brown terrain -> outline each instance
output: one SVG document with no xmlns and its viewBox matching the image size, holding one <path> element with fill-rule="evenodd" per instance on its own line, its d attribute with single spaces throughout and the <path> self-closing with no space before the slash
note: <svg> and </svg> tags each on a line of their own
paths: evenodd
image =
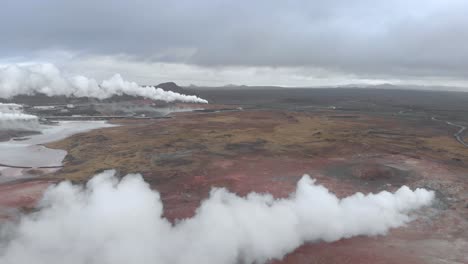
<svg viewBox="0 0 468 264">
<path fill-rule="evenodd" d="M 385 190 L 394 191 L 403 184 L 413 188 L 422 187 L 436 191 L 437 199 L 432 207 L 419 212 L 419 217 L 407 226 L 392 230 L 387 236 L 350 238 L 331 243 L 311 243 L 301 247 L 276 263 L 468 263 L 468 149 L 453 138 L 458 129 L 427 118 L 406 118 L 399 115 L 381 115 L 372 113 L 336 111 L 324 109 L 317 111 L 294 111 L 290 109 L 258 109 L 241 111 L 180 113 L 169 119 L 149 120 L 119 120 L 120 127 L 102 129 L 76 135 L 47 146 L 69 151 L 61 171 L 29 181 L 20 181 L 0 185 L 0 205 L 6 208 L 31 209 L 45 188 L 52 182 L 67 179 L 77 182 L 84 182 L 95 174 L 107 169 L 116 169 L 121 176 L 130 173 L 141 173 L 154 189 L 160 191 L 165 208 L 165 216 L 172 220 L 192 216 L 200 201 L 207 197 L 211 186 L 225 187 L 241 195 L 251 192 L 269 192 L 278 197 L 285 197 L 294 190 L 297 180 L 304 174 L 308 174 L 341 197 L 360 191 L 365 193 Z"/>
</svg>

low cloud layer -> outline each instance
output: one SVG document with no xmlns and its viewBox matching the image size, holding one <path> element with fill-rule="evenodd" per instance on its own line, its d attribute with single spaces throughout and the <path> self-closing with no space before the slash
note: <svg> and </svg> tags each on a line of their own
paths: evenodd
<svg viewBox="0 0 468 264">
<path fill-rule="evenodd" d="M 172 2 L 148 0 L 129 1 L 113 0 L 64 2 L 60 0 L 45 0 L 41 1 L 7 1 L 0 10 L 0 34 L 4 40 L 0 53 L 0 58 L 30 58 L 32 53 L 47 50 L 63 50 L 89 55 L 125 55 L 142 62 L 176 63 L 203 66 L 212 69 L 222 66 L 257 67 L 303 67 L 371 79 L 437 78 L 458 78 L 466 80 L 466 71 L 468 67 L 468 17 L 466 13 L 468 2 L 464 0 L 393 0 L 358 0 L 354 1 L 318 0 L 269 1 L 265 0 L 244 2 L 229 0 L 190 1 L 184 0 Z M 270 84 L 277 84 L 273 79 Z"/>
<path fill-rule="evenodd" d="M 0 130 L 26 130 L 30 131 L 39 129 L 39 120 L 37 116 L 23 113 L 21 105 L 15 104 L 8 104 L 0 103 Z"/>
<path fill-rule="evenodd" d="M 105 99 L 117 95 L 124 95 L 139 96 L 155 100 L 160 100 L 168 102 L 177 101 L 199 103 L 207 103 L 206 100 L 190 95 L 185 95 L 152 87 L 141 86 L 134 82 L 125 81 L 118 73 L 109 79 L 103 80 L 100 84 L 94 79 L 88 78 L 84 76 L 70 76 L 60 71 L 54 64 L 35 64 L 26 66 L 14 65 L 9 65 L 0 69 L 0 98 L 10 98 L 17 95 L 32 95 L 36 93 L 41 93 L 50 96 L 55 96 L 59 95 L 79 97 L 91 97 L 101 99 Z"/>
<path fill-rule="evenodd" d="M 0 263 L 17 264 L 35 263 L 40 264 L 68 263 L 72 264 L 181 263 L 263 263 L 272 259 L 278 259 L 306 242 L 329 242 L 360 235 L 372 236 L 385 234 L 389 229 L 399 227 L 412 220 L 411 212 L 431 203 L 435 193 L 422 189 L 411 190 L 407 187 L 402 187 L 394 193 L 384 192 L 366 195 L 359 193 L 340 199 L 306 175 L 298 182 L 296 191 L 287 199 L 274 199 L 271 195 L 252 193 L 245 197 L 240 197 L 222 188 L 213 188 L 208 199 L 202 202 L 194 217 L 182 220 L 174 224 L 162 217 L 163 207 L 158 192 L 151 190 L 140 175 L 128 175 L 119 181 L 114 175 L 114 171 L 107 171 L 96 176 L 83 187 L 64 182 L 52 187 L 45 193 L 37 212 L 22 216 L 18 224 L 2 225 Z"/>
</svg>

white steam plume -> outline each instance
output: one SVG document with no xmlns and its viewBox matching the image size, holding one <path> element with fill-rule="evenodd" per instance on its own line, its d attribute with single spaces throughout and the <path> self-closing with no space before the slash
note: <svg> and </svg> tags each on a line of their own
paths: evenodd
<svg viewBox="0 0 468 264">
<path fill-rule="evenodd" d="M 370 236 L 384 234 L 391 228 L 402 226 L 412 219 L 408 214 L 413 210 L 430 204 L 434 196 L 434 192 L 423 189 L 410 190 L 406 185 L 394 193 L 384 192 L 365 195 L 359 193 L 340 200 L 324 187 L 316 184 L 306 175 L 298 182 L 296 191 L 288 199 L 274 199 L 271 195 L 252 193 L 245 197 L 240 197 L 222 188 L 215 188 L 197 210 L 195 216 L 172 224 L 162 216 L 163 208 L 159 194 L 145 183 L 140 175 L 128 175 L 119 182 L 114 176 L 114 171 L 107 171 L 96 176 L 83 187 L 64 182 L 50 188 L 45 194 L 40 204 L 38 212 L 23 216 L 19 223 L 12 227 L 3 227 L 3 248 L 0 254 L 0 263 L 17 264 L 56 264 L 60 263 L 85 264 L 169 263 L 173 264 L 198 263 L 216 264 L 235 263 L 263 263 L 272 259 L 279 259 L 305 242 L 316 241 L 328 242 L 359 235 Z"/>
<path fill-rule="evenodd" d="M 0 130 L 35 130 L 39 129 L 39 122 L 38 117 L 34 115 L 24 114 L 22 111 L 22 106 L 17 104 L 8 104 L 0 103 Z"/>
<path fill-rule="evenodd" d="M 11 103 L 0 103 L 0 112 L 7 113 L 13 113 L 20 112 L 23 110 L 23 106 L 19 104 Z"/>
<path fill-rule="evenodd" d="M 164 91 L 163 89 L 146 86 L 140 86 L 136 83 L 123 80 L 121 76 L 117 74 L 99 84 L 96 80 L 81 76 L 68 76 L 62 73 L 57 67 L 51 64 L 26 65 L 28 66 L 10 65 L 0 69 L 0 98 L 10 98 L 17 95 L 32 95 L 36 93 L 42 93 L 51 96 L 60 96 L 58 95 L 81 97 L 91 97 L 101 99 L 105 99 L 117 95 L 124 95 L 139 96 L 155 100 L 160 100 L 168 102 L 177 101 L 199 103 L 207 103 L 207 101 L 196 96 L 189 95 L 185 95 L 170 91 Z"/>
</svg>

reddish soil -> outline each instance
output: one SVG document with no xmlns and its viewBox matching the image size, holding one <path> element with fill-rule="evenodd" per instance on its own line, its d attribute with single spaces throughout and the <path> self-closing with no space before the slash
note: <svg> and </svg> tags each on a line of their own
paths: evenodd
<svg viewBox="0 0 468 264">
<path fill-rule="evenodd" d="M 394 191 L 403 184 L 413 188 L 422 187 L 436 190 L 438 201 L 431 207 L 418 212 L 418 218 L 407 226 L 392 230 L 388 235 L 376 237 L 357 237 L 330 243 L 317 242 L 306 244 L 276 263 L 468 263 L 468 181 L 467 150 L 460 147 L 450 134 L 438 127 L 433 128 L 424 123 L 413 123 L 396 119 L 365 117 L 341 119 L 322 116 L 284 112 L 265 111 L 261 112 L 238 112 L 192 116 L 185 114 L 174 119 L 141 124 L 134 121 L 126 122 L 126 126 L 76 135 L 53 146 L 69 151 L 64 169 L 53 177 L 55 181 L 66 178 L 81 181 L 103 169 L 116 168 L 123 174 L 130 172 L 140 172 L 153 188 L 160 192 L 165 208 L 165 216 L 172 220 L 190 217 L 213 186 L 224 187 L 241 195 L 254 191 L 271 193 L 277 197 L 285 197 L 294 190 L 297 180 L 304 174 L 310 175 L 340 197 L 348 196 L 356 192 L 377 192 L 383 190 Z M 0 185 L 0 205 L 4 208 L 31 208 L 51 181 L 46 179 Z M 103 143 L 99 138 L 107 139 Z"/>
<path fill-rule="evenodd" d="M 26 209 L 26 210 L 34 208 L 37 203 L 42 196 L 43 192 L 52 184 L 56 181 L 44 180 L 31 180 L 33 181 L 17 182 L 2 184 L 0 184 L 0 219 L 15 217 L 19 209 Z"/>
<path fill-rule="evenodd" d="M 344 239 L 334 243 L 311 243 L 303 246 L 280 261 L 275 261 L 271 263 L 440 263 L 447 261 L 454 263 L 468 263 L 468 256 L 465 251 L 468 246 L 468 221 L 466 205 L 467 195 L 464 191 L 468 188 L 463 171 L 454 170 L 433 161 L 390 155 L 386 156 L 382 155 L 373 159 L 369 166 L 368 175 L 381 172 L 376 164 L 394 165 L 398 164 L 401 170 L 411 172 L 411 177 L 404 183 L 412 188 L 423 187 L 438 190 L 438 197 L 435 205 L 418 213 L 418 219 L 407 226 L 393 230 L 386 236 Z M 172 184 L 153 184 L 155 188 L 160 191 L 164 201 L 166 217 L 171 219 L 191 217 L 202 199 L 206 197 L 211 186 L 222 186 L 242 195 L 252 191 L 273 193 L 276 197 L 285 197 L 294 190 L 296 182 L 304 173 L 309 174 L 339 196 L 343 197 L 358 192 L 376 192 L 384 189 L 392 191 L 401 186 L 392 183 L 391 174 L 382 186 L 376 186 L 367 177 L 364 183 L 360 177 L 339 178 L 327 175 L 327 168 L 346 165 L 353 162 L 353 156 L 346 159 L 312 159 L 308 160 L 263 158 L 259 157 L 244 158 L 233 160 L 215 160 L 206 171 L 206 175 L 197 175 Z"/>
</svg>

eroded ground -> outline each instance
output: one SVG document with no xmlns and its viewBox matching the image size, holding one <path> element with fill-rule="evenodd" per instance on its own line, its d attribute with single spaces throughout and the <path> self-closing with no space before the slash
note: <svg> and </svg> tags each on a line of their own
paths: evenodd
<svg viewBox="0 0 468 264">
<path fill-rule="evenodd" d="M 0 204 L 5 208 L 19 207 L 30 208 L 49 183 L 64 179 L 82 182 L 98 172 L 108 169 L 117 169 L 121 175 L 134 172 L 141 173 L 150 184 L 161 193 L 165 208 L 165 216 L 171 219 L 190 217 L 202 199 L 206 198 L 211 186 L 226 187 L 242 195 L 252 191 L 273 193 L 276 197 L 284 197 L 294 190 L 296 181 L 306 172 L 341 197 L 358 192 L 392 191 L 402 185 L 435 189 L 438 198 L 433 207 L 425 209 L 417 220 L 405 227 L 393 230 L 385 237 L 358 237 L 331 243 L 311 243 L 300 248 L 278 263 L 468 263 L 468 194 L 468 149 L 454 140 L 452 128 L 425 118 L 411 119 L 398 116 L 384 116 L 360 114 L 348 114 L 334 111 L 298 112 L 283 110 L 251 111 L 179 114 L 173 119 L 120 121 L 124 126 L 97 130 L 74 136 L 47 146 L 68 150 L 64 168 L 55 174 L 32 181 L 14 182 L 2 186 Z"/>
</svg>

